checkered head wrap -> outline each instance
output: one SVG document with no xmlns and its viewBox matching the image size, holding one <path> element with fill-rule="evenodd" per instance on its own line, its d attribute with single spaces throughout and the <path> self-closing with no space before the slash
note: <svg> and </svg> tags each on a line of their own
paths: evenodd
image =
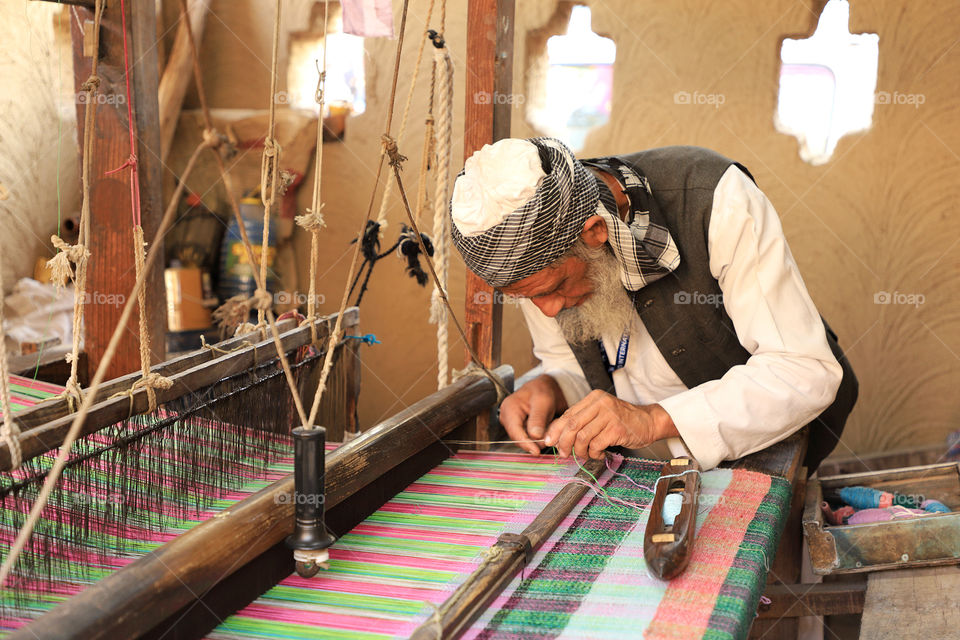
<svg viewBox="0 0 960 640">
<path fill-rule="evenodd" d="M 598 181 L 561 141 L 551 138 L 533 138 L 528 140 L 506 139 L 484 147 L 470 158 L 456 180 L 450 208 L 452 238 L 469 269 L 493 287 L 504 287 L 537 273 L 555 262 L 576 242 L 588 217 L 599 213 L 608 226 L 609 245 L 622 267 L 621 279 L 626 288 L 635 290 L 675 269 L 680 260 L 668 231 L 644 217 L 646 224 L 629 226 L 601 202 Z M 647 188 L 643 205 L 652 202 Z"/>
<path fill-rule="evenodd" d="M 541 271 L 555 261 L 572 246 L 582 231 L 585 220 L 596 212 L 599 196 L 595 179 L 575 158 L 571 150 L 558 140 L 550 138 L 534 138 L 526 141 L 510 139 L 486 146 L 469 159 L 457 179 L 451 204 L 452 238 L 468 267 L 491 286 L 503 287 Z"/>
</svg>

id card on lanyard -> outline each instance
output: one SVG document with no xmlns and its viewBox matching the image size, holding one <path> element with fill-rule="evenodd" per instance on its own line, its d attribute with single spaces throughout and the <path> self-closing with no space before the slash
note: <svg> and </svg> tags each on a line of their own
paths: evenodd
<svg viewBox="0 0 960 640">
<path fill-rule="evenodd" d="M 625 332 L 621 338 L 617 349 L 615 366 L 611 364 L 602 341 L 598 341 L 599 348 L 604 366 L 611 375 L 615 371 L 625 367 L 629 343 L 629 337 Z"/>
</svg>

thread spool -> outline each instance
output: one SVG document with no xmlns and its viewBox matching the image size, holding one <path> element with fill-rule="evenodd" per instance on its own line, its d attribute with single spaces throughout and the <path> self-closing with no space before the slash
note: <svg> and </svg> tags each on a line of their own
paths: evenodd
<svg viewBox="0 0 960 640">
<path fill-rule="evenodd" d="M 950 509 L 940 501 L 932 499 L 928 499 L 923 501 L 920 506 L 924 511 L 931 513 L 948 513 L 952 511 Z"/>
<path fill-rule="evenodd" d="M 670 493 L 665 497 L 662 512 L 662 517 L 664 525 L 669 526 L 673 526 L 675 521 L 681 510 L 683 502 L 683 497 L 681 493 Z"/>
</svg>

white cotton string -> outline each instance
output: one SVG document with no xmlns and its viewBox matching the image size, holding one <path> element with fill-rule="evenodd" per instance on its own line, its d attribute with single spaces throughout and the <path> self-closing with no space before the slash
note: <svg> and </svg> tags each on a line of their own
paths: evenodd
<svg viewBox="0 0 960 640">
<path fill-rule="evenodd" d="M 446 289 L 448 280 L 450 231 L 448 214 L 449 190 L 449 169 L 451 153 L 453 85 L 453 66 L 448 50 L 444 47 L 435 49 L 434 60 L 437 89 L 437 112 L 434 130 L 436 157 L 433 234 L 434 248 L 434 262 L 440 286 Z M 439 288 L 435 285 L 431 298 L 431 321 L 437 325 L 438 373 L 438 390 L 447 386 L 449 379 L 448 349 L 449 343 L 447 311 L 442 299 Z"/>
</svg>

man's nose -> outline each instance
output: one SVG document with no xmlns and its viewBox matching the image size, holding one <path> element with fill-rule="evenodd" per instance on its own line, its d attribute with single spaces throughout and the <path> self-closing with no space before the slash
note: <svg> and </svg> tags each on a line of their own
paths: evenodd
<svg viewBox="0 0 960 640">
<path fill-rule="evenodd" d="M 563 308 L 563 297 L 558 295 L 552 295 L 533 298 L 532 301 L 545 316 L 550 317 L 556 316 Z"/>
</svg>

